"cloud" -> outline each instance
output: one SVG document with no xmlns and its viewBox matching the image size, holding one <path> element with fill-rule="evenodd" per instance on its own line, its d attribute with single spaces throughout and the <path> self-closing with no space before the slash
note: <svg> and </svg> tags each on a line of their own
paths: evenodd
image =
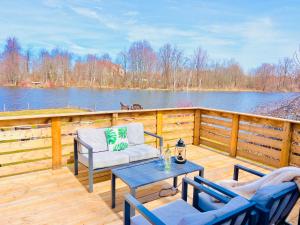
<svg viewBox="0 0 300 225">
<path fill-rule="evenodd" d="M 76 7 L 71 6 L 70 8 L 76 13 L 79 15 L 93 19 L 94 19 L 99 22 L 106 27 L 113 30 L 117 30 L 119 29 L 119 25 L 117 23 L 113 22 L 113 18 L 109 16 L 103 14 L 88 8 L 82 7 Z"/>
</svg>

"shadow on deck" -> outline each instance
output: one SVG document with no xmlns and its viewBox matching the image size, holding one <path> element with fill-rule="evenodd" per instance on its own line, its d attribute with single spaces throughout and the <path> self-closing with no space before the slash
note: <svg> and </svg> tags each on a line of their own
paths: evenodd
<svg viewBox="0 0 300 225">
<path fill-rule="evenodd" d="M 117 179 L 117 198 L 116 207 L 113 211 L 110 207 L 110 187 L 109 172 L 97 175 L 95 180 L 94 193 L 88 193 L 86 187 L 87 182 L 86 171 L 80 170 L 79 176 L 75 177 L 71 168 L 65 167 L 58 170 L 48 170 L 10 177 L 0 179 L 0 206 L 1 224 L 107 224 L 122 224 L 123 216 L 123 195 L 129 191 L 126 185 Z M 214 181 L 232 178 L 233 170 L 233 165 L 238 163 L 263 172 L 269 172 L 269 168 L 261 167 L 235 158 L 231 158 L 222 154 L 201 147 L 193 146 L 189 146 L 187 154 L 189 159 L 205 167 L 205 177 Z M 180 198 L 180 194 L 170 197 L 159 198 L 158 193 L 162 185 L 172 182 L 171 178 L 169 181 L 161 182 L 155 184 L 144 188 L 138 189 L 137 196 L 141 202 L 145 202 L 150 209 L 166 203 L 175 199 Z M 289 218 L 289 222 L 296 224 L 298 213 L 299 202 L 296 210 L 295 208 Z M 246 173 L 242 173 L 240 177 L 243 181 L 254 179 L 255 177 Z M 188 175 L 192 178 L 196 173 Z"/>
</svg>

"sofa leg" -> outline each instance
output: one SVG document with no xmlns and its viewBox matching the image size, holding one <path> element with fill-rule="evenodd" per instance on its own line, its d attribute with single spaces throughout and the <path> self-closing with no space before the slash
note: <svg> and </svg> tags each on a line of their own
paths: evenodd
<svg viewBox="0 0 300 225">
<path fill-rule="evenodd" d="M 74 159 L 74 173 L 77 177 L 78 173 L 78 159 Z"/>
<path fill-rule="evenodd" d="M 89 168 L 88 177 L 89 175 L 89 192 L 92 193 L 93 191 L 93 169 Z"/>
<path fill-rule="evenodd" d="M 74 140 L 74 174 L 77 175 L 78 175 L 78 144 L 76 140 Z"/>
</svg>

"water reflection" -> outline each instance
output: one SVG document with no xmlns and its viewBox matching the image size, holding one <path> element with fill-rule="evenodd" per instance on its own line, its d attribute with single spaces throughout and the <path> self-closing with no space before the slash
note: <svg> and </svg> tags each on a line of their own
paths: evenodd
<svg viewBox="0 0 300 225">
<path fill-rule="evenodd" d="M 186 106 L 198 106 L 242 112 L 250 112 L 259 105 L 282 100 L 290 97 L 296 95 L 296 93 L 268 93 L 246 92 L 206 92 L 164 91 L 142 90 L 110 90 L 82 88 L 56 88 L 52 89 L 26 88 L 12 88 L 2 87 L 0 90 L 0 109 L 2 112 L 4 103 L 7 110 L 15 110 L 26 109 L 29 103 L 31 109 L 52 108 L 74 106 L 84 108 L 100 110 L 115 110 L 120 109 L 120 102 L 130 105 L 134 103 L 139 103 L 145 108 L 164 108 Z"/>
</svg>

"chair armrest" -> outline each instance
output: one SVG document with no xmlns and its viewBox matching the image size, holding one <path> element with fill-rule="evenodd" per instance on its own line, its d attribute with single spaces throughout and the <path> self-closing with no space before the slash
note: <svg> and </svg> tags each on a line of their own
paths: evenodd
<svg viewBox="0 0 300 225">
<path fill-rule="evenodd" d="M 74 140 L 77 144 L 81 144 L 82 145 L 86 148 L 89 150 L 87 151 L 93 151 L 93 148 L 88 144 L 79 138 L 79 137 L 76 136 L 75 135 Z"/>
<path fill-rule="evenodd" d="M 230 197 L 231 198 L 233 198 L 239 196 L 235 193 L 219 185 L 204 178 L 199 176 L 196 176 L 195 178 L 194 176 L 194 180 L 198 183 L 202 184 L 202 183 L 221 193 Z"/>
<path fill-rule="evenodd" d="M 246 167 L 239 164 L 235 164 L 237 165 L 234 165 L 234 169 L 233 180 L 236 180 L 237 182 L 239 175 L 239 170 L 243 170 L 244 171 L 258 176 L 261 177 L 265 176 L 265 174 L 260 172 Z"/>
<path fill-rule="evenodd" d="M 153 133 L 146 131 L 143 132 L 146 134 L 152 136 L 158 139 L 159 139 L 160 153 L 162 153 L 163 143 L 163 137 Z"/>
<path fill-rule="evenodd" d="M 228 195 L 230 198 L 224 196 L 216 192 L 209 188 L 208 188 L 201 184 L 195 181 L 188 178 L 183 178 L 182 187 L 182 199 L 186 201 L 187 199 L 188 184 L 192 185 L 195 191 L 196 190 L 202 192 L 204 192 L 216 199 L 223 203 L 228 203 L 231 197 L 232 196 Z M 194 198 L 196 197 L 195 195 Z"/>
<path fill-rule="evenodd" d="M 142 203 L 141 203 L 135 198 L 132 195 L 128 194 L 125 196 L 124 211 L 124 224 L 126 225 L 130 225 L 130 208 L 132 207 L 136 209 L 148 222 L 154 225 L 166 225 L 160 219 L 149 210 L 145 207 L 144 207 Z"/>
</svg>

